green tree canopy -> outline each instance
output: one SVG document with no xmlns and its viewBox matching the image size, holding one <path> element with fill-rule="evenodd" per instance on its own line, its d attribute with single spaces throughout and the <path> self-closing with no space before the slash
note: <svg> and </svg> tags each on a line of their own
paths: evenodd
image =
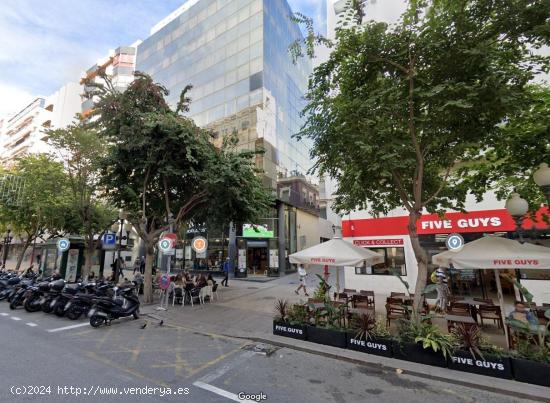
<svg viewBox="0 0 550 403">
<path fill-rule="evenodd" d="M 419 268 L 415 294 L 415 307 L 418 312 L 422 290 L 426 285 L 428 256 L 420 244 L 416 229 L 417 219 L 426 211 L 432 212 L 449 208 L 462 209 L 467 195 L 472 189 L 457 168 L 476 160 L 491 140 L 501 132 L 502 123 L 531 105 L 532 93 L 527 85 L 537 72 L 548 71 L 549 58 L 537 55 L 532 50 L 548 43 L 550 38 L 547 19 L 550 14 L 550 2 L 539 0 L 463 0 L 411 1 L 400 22 L 392 26 L 373 21 L 338 29 L 329 59 L 316 68 L 310 79 L 305 115 L 307 120 L 300 137 L 308 137 L 314 141 L 312 156 L 316 161 L 316 169 L 337 179 L 339 184 L 336 200 L 338 208 L 345 211 L 364 208 L 377 215 L 403 205 L 409 213 L 409 232 Z"/>
</svg>

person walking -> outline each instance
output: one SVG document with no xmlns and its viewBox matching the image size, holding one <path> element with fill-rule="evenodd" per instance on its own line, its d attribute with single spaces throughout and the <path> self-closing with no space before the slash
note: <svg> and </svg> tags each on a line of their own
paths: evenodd
<svg viewBox="0 0 550 403">
<path fill-rule="evenodd" d="M 225 282 L 225 287 L 228 287 L 228 281 L 230 266 L 230 260 L 228 256 L 226 259 L 226 260 L 223 265 L 224 278 L 221 282 L 222 287 L 223 286 Z"/>
<path fill-rule="evenodd" d="M 298 268 L 298 271 L 300 284 L 298 288 L 294 291 L 298 296 L 299 294 L 300 289 L 304 289 L 304 295 L 306 296 L 310 296 L 307 292 L 306 285 L 306 281 L 307 273 L 304 267 L 300 264 Z"/>
</svg>

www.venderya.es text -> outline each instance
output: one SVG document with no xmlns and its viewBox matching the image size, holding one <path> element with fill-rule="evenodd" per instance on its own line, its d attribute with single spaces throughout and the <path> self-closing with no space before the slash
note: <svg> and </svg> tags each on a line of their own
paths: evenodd
<svg viewBox="0 0 550 403">
<path fill-rule="evenodd" d="M 69 386 L 33 385 L 14 385 L 9 388 L 12 395 L 51 395 L 55 394 L 63 396 L 89 396 L 122 395 L 153 395 L 162 397 L 172 395 L 189 395 L 190 391 L 188 387 L 180 387 L 176 388 L 166 387 L 124 387 L 102 386 L 95 385 L 83 387 Z"/>
</svg>

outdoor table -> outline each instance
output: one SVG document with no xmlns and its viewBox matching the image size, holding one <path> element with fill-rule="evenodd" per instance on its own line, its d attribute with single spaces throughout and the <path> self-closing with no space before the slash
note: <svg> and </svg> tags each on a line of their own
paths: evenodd
<svg viewBox="0 0 550 403">
<path fill-rule="evenodd" d="M 476 325 L 476 321 L 471 317 L 467 316 L 451 315 L 446 315 L 445 318 L 447 322 L 448 329 L 449 333 L 454 324 L 456 324 L 460 323 L 464 324 L 467 328 L 471 326 Z"/>
</svg>

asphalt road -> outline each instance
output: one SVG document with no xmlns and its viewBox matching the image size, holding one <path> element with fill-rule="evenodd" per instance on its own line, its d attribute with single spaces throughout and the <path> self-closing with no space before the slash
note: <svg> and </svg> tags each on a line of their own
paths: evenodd
<svg viewBox="0 0 550 403">
<path fill-rule="evenodd" d="M 377 367 L 364 366 L 288 349 L 279 349 L 267 356 L 250 350 L 255 346 L 248 341 L 194 332 L 183 327 L 159 326 L 157 320 L 150 318 L 116 321 L 109 327 L 93 329 L 84 321 L 75 322 L 38 312 L 30 314 L 22 310 L 10 311 L 7 303 L 0 303 L 0 328 L 2 359 L 0 374 L 0 402 L 162 402 L 172 401 L 207 402 L 239 401 L 239 392 L 250 394 L 249 400 L 263 396 L 270 402 L 410 402 L 442 401 L 449 402 L 519 402 L 515 398 L 384 370 Z"/>
</svg>

